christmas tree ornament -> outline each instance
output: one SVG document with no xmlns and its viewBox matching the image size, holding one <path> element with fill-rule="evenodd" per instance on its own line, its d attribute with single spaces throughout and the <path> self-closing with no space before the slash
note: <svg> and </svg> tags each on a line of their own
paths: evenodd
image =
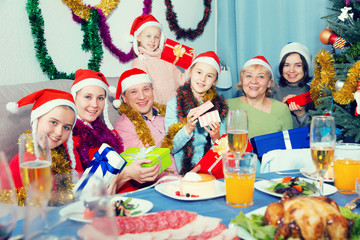
<svg viewBox="0 0 360 240">
<path fill-rule="evenodd" d="M 359 116 L 360 114 L 360 81 L 359 79 L 357 89 L 355 93 L 354 94 L 354 98 L 357 104 L 357 106 L 355 110 L 355 116 Z"/>
<path fill-rule="evenodd" d="M 328 28 L 327 28 L 322 31 L 321 32 L 319 38 L 322 43 L 326 45 L 333 45 L 334 48 L 340 49 L 344 48 L 345 44 L 346 44 L 346 40 L 338 36 L 332 29 Z"/>
<path fill-rule="evenodd" d="M 322 30 L 319 37 L 321 42 L 326 45 L 330 44 L 329 43 L 330 36 L 335 33 L 334 30 L 330 29 L 331 28 L 327 28 L 323 30 Z"/>
<path fill-rule="evenodd" d="M 338 90 L 339 90 L 343 87 L 344 83 L 345 82 L 341 80 L 337 80 L 339 81 L 336 81 L 335 85 L 335 89 Z"/>
<path fill-rule="evenodd" d="M 341 13 L 338 17 L 338 20 L 339 18 L 342 22 L 346 21 L 344 20 L 350 17 L 352 19 L 353 19 L 353 15 L 355 14 L 351 13 L 347 13 L 353 9 L 350 7 L 344 7 L 341 9 Z"/>
</svg>

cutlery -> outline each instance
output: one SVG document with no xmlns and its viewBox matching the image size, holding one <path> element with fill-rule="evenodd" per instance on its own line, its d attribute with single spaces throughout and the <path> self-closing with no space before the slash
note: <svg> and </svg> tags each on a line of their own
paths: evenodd
<svg viewBox="0 0 360 240">
<path fill-rule="evenodd" d="M 349 209 L 352 210 L 356 208 L 357 206 L 356 201 L 359 200 L 360 197 L 357 197 L 348 203 L 346 203 L 344 207 Z"/>
</svg>

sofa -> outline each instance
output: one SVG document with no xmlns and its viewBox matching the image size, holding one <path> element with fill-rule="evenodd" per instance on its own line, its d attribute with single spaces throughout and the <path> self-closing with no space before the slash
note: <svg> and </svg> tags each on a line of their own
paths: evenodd
<svg viewBox="0 0 360 240">
<path fill-rule="evenodd" d="M 0 151 L 4 151 L 9 161 L 18 153 L 18 144 L 17 144 L 19 136 L 25 131 L 30 129 L 30 112 L 33 105 L 32 104 L 19 108 L 19 112 L 14 114 L 7 111 L 6 106 L 7 102 L 16 102 L 23 97 L 28 95 L 33 92 L 46 88 L 52 88 L 70 92 L 70 88 L 74 80 L 62 79 L 57 80 L 51 80 L 42 82 L 8 85 L 0 86 L 0 107 L 1 111 L 0 132 Z M 119 116 L 119 114 L 116 109 L 111 105 L 115 97 L 115 93 L 110 93 L 108 97 L 109 113 L 109 119 L 113 125 Z M 106 78 L 111 86 L 117 87 L 118 77 Z"/>
</svg>

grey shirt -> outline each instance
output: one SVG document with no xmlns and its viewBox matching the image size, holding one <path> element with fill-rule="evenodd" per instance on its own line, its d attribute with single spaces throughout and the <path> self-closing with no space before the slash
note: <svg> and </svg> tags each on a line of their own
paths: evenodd
<svg viewBox="0 0 360 240">
<path fill-rule="evenodd" d="M 273 94 L 271 97 L 281 102 L 283 98 L 290 94 L 299 95 L 304 93 L 310 91 L 310 86 L 306 85 L 302 87 L 290 85 L 288 85 L 284 87 L 279 86 L 272 89 L 273 90 Z M 293 121 L 293 127 L 296 128 L 305 126 L 310 124 L 309 123 L 310 119 L 311 119 L 309 113 L 308 115 L 308 110 L 312 108 L 314 104 L 310 103 L 306 105 L 305 106 L 305 112 L 302 116 L 298 116 L 292 112 L 291 113 Z"/>
</svg>

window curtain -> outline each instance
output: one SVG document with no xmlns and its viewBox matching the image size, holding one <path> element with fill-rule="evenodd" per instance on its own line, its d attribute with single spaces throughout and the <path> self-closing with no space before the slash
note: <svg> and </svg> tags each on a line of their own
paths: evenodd
<svg viewBox="0 0 360 240">
<path fill-rule="evenodd" d="M 329 50 L 331 46 L 326 46 L 320 42 L 319 37 L 320 32 L 328 26 L 326 20 L 320 18 L 329 14 L 328 7 L 332 7 L 330 0 L 223 0 L 217 0 L 217 53 L 225 65 L 230 67 L 233 87 L 221 92 L 227 98 L 235 97 L 241 95 L 240 91 L 234 88 L 239 81 L 239 73 L 244 63 L 255 56 L 260 55 L 265 56 L 271 65 L 274 73 L 275 82 L 278 81 L 279 74 L 278 70 L 279 56 L 282 47 L 290 42 L 298 42 L 303 44 L 308 47 L 312 54 L 312 61 L 320 49 L 325 49 Z"/>
</svg>

